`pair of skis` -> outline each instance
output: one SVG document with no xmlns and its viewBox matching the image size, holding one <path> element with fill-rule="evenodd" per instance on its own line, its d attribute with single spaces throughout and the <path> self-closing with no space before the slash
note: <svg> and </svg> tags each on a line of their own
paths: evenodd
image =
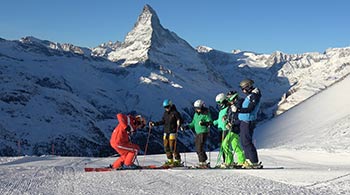
<svg viewBox="0 0 350 195">
<path fill-rule="evenodd" d="M 175 168 L 175 166 L 164 166 L 148 165 L 146 166 L 139 166 L 138 168 L 132 169 L 124 168 L 116 169 L 108 167 L 85 167 L 84 170 L 86 172 L 102 172 L 115 171 L 132 170 L 146 170 L 163 169 L 168 169 Z M 181 167 L 180 165 L 179 167 Z"/>
<path fill-rule="evenodd" d="M 254 169 L 261 170 L 282 169 L 284 169 L 284 167 L 267 167 L 259 166 L 261 167 L 247 169 L 240 167 L 230 167 L 224 168 L 218 167 L 202 166 L 204 167 L 198 166 L 160 166 L 152 165 L 148 165 L 146 166 L 140 166 L 139 168 L 135 169 L 115 169 L 107 167 L 97 167 L 99 168 L 88 167 L 84 168 L 85 172 L 101 172 L 116 171 L 135 170 L 167 170 L 165 169 L 172 170 L 201 170 L 205 169 L 214 170 L 250 170 Z"/>
</svg>

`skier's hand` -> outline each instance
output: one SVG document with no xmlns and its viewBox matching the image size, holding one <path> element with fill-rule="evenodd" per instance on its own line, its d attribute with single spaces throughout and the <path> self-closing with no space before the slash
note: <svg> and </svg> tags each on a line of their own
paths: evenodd
<svg viewBox="0 0 350 195">
<path fill-rule="evenodd" d="M 227 130 L 231 130 L 232 129 L 232 125 L 229 123 L 228 122 L 225 126 L 225 127 Z"/>
<path fill-rule="evenodd" d="M 155 126 L 155 124 L 152 120 L 151 122 L 150 120 L 149 125 L 151 127 Z"/>
<path fill-rule="evenodd" d="M 131 130 L 130 126 L 129 125 L 124 129 L 128 132 L 132 131 Z"/>
<path fill-rule="evenodd" d="M 180 127 L 181 131 L 183 131 L 190 128 L 189 127 L 188 125 L 181 125 Z"/>
<path fill-rule="evenodd" d="M 237 113 L 237 109 L 238 110 L 236 106 L 232 105 L 231 107 L 231 111 L 235 113 L 236 111 Z"/>
<path fill-rule="evenodd" d="M 198 123 L 202 126 L 206 126 L 207 127 L 213 124 L 211 123 L 213 122 L 208 121 L 210 122 L 203 121 L 201 121 Z"/>
<path fill-rule="evenodd" d="M 130 129 L 132 128 L 128 125 L 125 129 L 129 135 L 131 135 L 136 132 L 135 131 L 134 129 Z"/>
<path fill-rule="evenodd" d="M 225 122 L 227 119 L 227 115 L 225 115 L 222 117 L 222 121 Z"/>
</svg>

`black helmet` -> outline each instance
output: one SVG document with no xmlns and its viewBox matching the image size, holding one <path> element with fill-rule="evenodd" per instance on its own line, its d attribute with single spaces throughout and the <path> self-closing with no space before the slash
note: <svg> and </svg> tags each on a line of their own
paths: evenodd
<svg viewBox="0 0 350 195">
<path fill-rule="evenodd" d="M 234 101 L 232 100 L 236 100 L 234 99 L 238 98 L 238 92 L 236 91 L 229 91 L 227 94 L 227 101 L 232 102 Z"/>
<path fill-rule="evenodd" d="M 250 79 L 245 79 L 241 81 L 240 84 L 240 88 L 243 89 L 249 89 L 253 87 L 254 81 Z"/>
</svg>

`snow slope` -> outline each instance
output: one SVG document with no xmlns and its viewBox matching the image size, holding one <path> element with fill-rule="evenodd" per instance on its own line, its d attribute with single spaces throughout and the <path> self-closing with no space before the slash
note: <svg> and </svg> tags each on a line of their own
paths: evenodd
<svg viewBox="0 0 350 195">
<path fill-rule="evenodd" d="M 165 194 L 306 194 L 350 194 L 350 169 L 349 134 L 349 104 L 345 100 L 350 99 L 345 89 L 349 89 L 350 76 L 280 116 L 262 125 L 256 129 L 259 157 L 266 169 L 257 170 L 130 170 L 111 172 L 87 173 L 83 171 L 83 167 L 103 167 L 112 163 L 117 157 L 96 158 L 78 157 L 40 156 L 0 157 L 0 193 L 5 195 L 30 194 Z M 166 158 L 164 154 L 156 155 L 138 156 L 138 162 L 142 165 L 161 165 Z M 195 165 L 198 161 L 196 153 L 185 153 L 181 151 L 182 159 L 188 166 Z M 213 167 L 216 163 L 218 152 L 206 152 Z M 285 169 L 276 169 L 282 165 Z"/>
<path fill-rule="evenodd" d="M 347 89 L 350 89 L 350 75 L 338 83 L 335 84 L 322 92 L 293 108 L 281 115 L 267 122 L 256 129 L 257 144 L 262 148 L 270 148 L 274 147 L 300 149 L 320 149 L 332 152 L 333 151 L 343 151 L 350 152 L 350 94 Z"/>
</svg>

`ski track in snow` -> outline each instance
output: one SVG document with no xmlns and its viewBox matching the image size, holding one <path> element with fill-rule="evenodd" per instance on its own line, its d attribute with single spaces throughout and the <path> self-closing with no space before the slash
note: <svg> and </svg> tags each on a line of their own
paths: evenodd
<svg viewBox="0 0 350 195">
<path fill-rule="evenodd" d="M 141 170 L 102 172 L 84 172 L 83 167 L 88 166 L 106 166 L 117 158 L 60 157 L 55 156 L 11 158 L 1 158 L 0 167 L 0 194 L 85 194 L 202 194 L 300 194 L 350 194 L 350 165 L 348 160 L 350 155 L 347 155 L 343 164 L 332 165 L 321 161 L 318 165 L 293 157 L 300 156 L 300 152 L 269 149 L 271 150 L 259 150 L 260 157 L 266 168 L 284 166 L 285 169 L 247 170 L 183 170 L 179 169 L 165 170 Z M 144 160 L 142 155 L 138 160 L 147 164 L 161 164 L 165 157 L 164 155 L 151 155 Z M 197 158 L 195 153 L 187 153 L 187 165 L 196 164 Z M 339 158 L 337 154 L 326 153 L 331 158 Z M 323 152 L 313 152 L 314 156 L 322 157 Z"/>
</svg>

